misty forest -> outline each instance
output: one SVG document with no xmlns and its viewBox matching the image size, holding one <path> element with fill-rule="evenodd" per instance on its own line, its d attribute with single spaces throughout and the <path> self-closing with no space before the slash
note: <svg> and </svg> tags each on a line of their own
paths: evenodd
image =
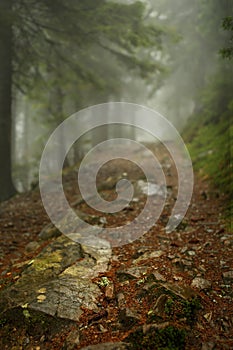
<svg viewBox="0 0 233 350">
<path fill-rule="evenodd" d="M 233 348 L 233 281 L 232 184 L 233 48 L 233 0 L 0 0 L 0 294 L 0 349 L 109 350 L 117 349 L 162 350 L 216 350 Z"/>
</svg>

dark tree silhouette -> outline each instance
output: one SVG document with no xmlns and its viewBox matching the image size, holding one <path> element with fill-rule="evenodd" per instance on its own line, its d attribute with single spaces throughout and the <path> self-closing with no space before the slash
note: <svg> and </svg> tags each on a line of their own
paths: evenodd
<svg viewBox="0 0 233 350">
<path fill-rule="evenodd" d="M 11 12 L 12 0 L 0 0 L 0 19 L 1 23 L 0 28 L 0 169 L 1 167 L 0 176 L 0 201 L 7 199 L 15 193 L 15 189 L 12 181 L 11 172 L 11 112 L 12 90 L 12 21 Z M 3 19 L 3 13 L 5 18 Z"/>
</svg>

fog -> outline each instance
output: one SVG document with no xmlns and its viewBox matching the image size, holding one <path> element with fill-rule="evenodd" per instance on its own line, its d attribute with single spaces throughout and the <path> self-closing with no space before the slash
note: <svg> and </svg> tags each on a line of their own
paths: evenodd
<svg viewBox="0 0 233 350">
<path fill-rule="evenodd" d="M 14 95 L 13 156 L 14 179 L 18 190 L 23 191 L 29 188 L 33 182 L 37 183 L 38 169 L 41 153 L 50 134 L 60 123 L 72 114 L 87 107 L 101 103 L 116 101 L 123 102 L 130 102 L 146 106 L 161 113 L 167 119 L 181 132 L 192 114 L 198 112 L 202 106 L 201 94 L 209 79 L 217 70 L 220 63 L 219 51 L 226 39 L 226 35 L 221 28 L 222 18 L 226 16 L 230 8 L 229 1 L 224 1 L 158 0 L 141 1 L 145 6 L 143 16 L 143 21 L 146 25 L 155 24 L 161 31 L 160 38 L 154 47 L 149 45 L 143 48 L 137 47 L 138 58 L 149 59 L 154 62 L 156 68 L 145 77 L 143 75 L 143 67 L 140 71 L 137 67 L 130 69 L 118 56 L 125 52 L 123 48 L 116 53 L 116 45 L 105 40 L 101 39 L 86 46 L 81 49 L 68 48 L 68 54 L 75 57 L 81 69 L 85 69 L 85 78 L 81 75 L 75 78 L 75 73 L 58 62 L 54 64 L 60 65 L 58 76 L 53 76 L 47 68 L 43 71 L 44 77 L 50 83 L 44 85 L 40 83 L 25 92 L 14 91 Z M 78 162 L 90 148 L 102 141 L 114 137 L 126 137 L 143 142 L 153 142 L 154 138 L 150 134 L 131 127 L 119 126 L 97 128 L 83 136 L 73 147 L 68 156 L 69 162 Z M 118 1 L 118 4 L 134 4 L 130 1 Z M 167 139 L 167 135 L 164 131 L 162 138 Z M 142 116 L 131 116 L 134 120 Z"/>
</svg>

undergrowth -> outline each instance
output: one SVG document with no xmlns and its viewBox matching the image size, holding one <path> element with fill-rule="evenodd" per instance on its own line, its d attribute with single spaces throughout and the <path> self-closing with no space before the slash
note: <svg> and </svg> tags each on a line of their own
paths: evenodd
<svg viewBox="0 0 233 350">
<path fill-rule="evenodd" d="M 191 156 L 194 168 L 202 177 L 207 177 L 214 186 L 213 191 L 220 194 L 225 199 L 225 217 L 229 219 L 233 208 L 233 204 L 231 198 L 233 198 L 232 164 L 233 146 L 233 127 L 232 123 L 233 115 L 233 102 L 232 91 L 233 87 L 232 72 L 232 64 L 225 64 L 218 72 L 210 78 L 205 88 L 201 92 L 197 107 L 198 112 L 194 113 L 189 120 L 182 134 L 184 140 Z"/>
<path fill-rule="evenodd" d="M 145 335 L 141 330 L 131 334 L 126 340 L 132 344 L 134 350 L 181 350 L 185 349 L 185 340 L 186 334 L 185 330 L 173 326 L 169 326 L 163 329 L 151 328 Z"/>
</svg>

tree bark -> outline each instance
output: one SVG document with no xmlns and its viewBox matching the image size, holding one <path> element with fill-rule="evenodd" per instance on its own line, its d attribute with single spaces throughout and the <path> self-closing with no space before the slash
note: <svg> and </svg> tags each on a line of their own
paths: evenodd
<svg viewBox="0 0 233 350">
<path fill-rule="evenodd" d="M 11 164 L 11 114 L 12 92 L 12 20 L 11 16 L 12 0 L 0 0 L 0 12 L 1 16 L 0 33 L 0 170 L 0 201 L 8 199 L 16 192 L 12 181 Z"/>
</svg>

